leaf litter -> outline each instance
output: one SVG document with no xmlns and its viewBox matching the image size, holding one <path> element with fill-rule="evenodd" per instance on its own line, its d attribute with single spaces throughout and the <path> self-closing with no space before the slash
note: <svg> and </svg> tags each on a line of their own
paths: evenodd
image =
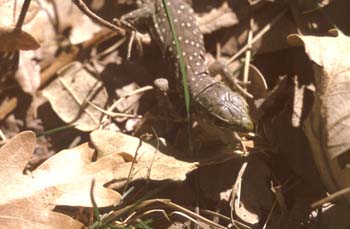
<svg viewBox="0 0 350 229">
<path fill-rule="evenodd" d="M 1 226 L 17 228 L 77 227 L 95 225 L 104 228 L 111 226 L 148 226 L 155 228 L 169 228 L 177 226 L 227 228 L 306 228 L 342 228 L 349 224 L 349 218 L 343 215 L 349 207 L 338 203 L 337 199 L 349 201 L 349 175 L 347 90 L 348 64 L 347 58 L 349 22 L 344 19 L 349 1 L 251 1 L 241 2 L 219 1 L 192 1 L 196 17 L 205 38 L 208 59 L 230 62 L 230 71 L 236 76 L 235 80 L 253 98 L 247 98 L 256 127 L 255 131 L 247 134 L 236 133 L 214 127 L 194 115 L 192 143 L 197 153 L 191 155 L 184 105 L 171 72 L 162 60 L 162 55 L 140 27 L 135 35 L 128 26 L 108 23 L 133 9 L 134 1 L 119 1 L 88 5 L 100 19 L 92 21 L 82 8 L 82 2 L 32 1 L 21 31 L 13 32 L 24 1 L 10 1 L 2 0 L 0 4 L 0 130 L 1 144 L 6 144 L 0 149 L 2 193 L 0 212 Z M 157 78 L 168 78 L 169 90 L 160 92 L 155 90 L 153 81 Z M 69 125 L 70 129 L 55 133 L 55 129 Z M 38 133 L 50 133 L 37 138 L 28 129 Z M 331 36 L 327 31 L 335 26 L 339 29 Z M 47 154 L 45 162 L 39 158 Z M 97 208 L 99 216 L 92 213 Z M 116 31 L 107 31 L 104 26 Z"/>
</svg>

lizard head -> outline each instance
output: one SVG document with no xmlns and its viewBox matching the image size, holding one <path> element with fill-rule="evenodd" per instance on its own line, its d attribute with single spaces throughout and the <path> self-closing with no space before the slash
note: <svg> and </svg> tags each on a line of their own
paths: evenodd
<svg viewBox="0 0 350 229">
<path fill-rule="evenodd" d="M 244 98 L 239 94 L 233 91 L 225 85 L 220 83 L 207 88 L 198 95 L 195 99 L 195 107 L 203 117 L 215 125 L 223 128 L 227 128 L 231 129 L 235 131 L 244 132 L 248 132 L 253 130 L 254 126 L 253 122 L 249 115 L 248 105 Z"/>
</svg>

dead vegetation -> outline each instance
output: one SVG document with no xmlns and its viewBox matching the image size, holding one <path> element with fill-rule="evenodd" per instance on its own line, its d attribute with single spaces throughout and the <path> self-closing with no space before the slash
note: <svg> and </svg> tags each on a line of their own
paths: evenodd
<svg viewBox="0 0 350 229">
<path fill-rule="evenodd" d="M 214 0 L 195 0 L 191 1 L 201 31 L 204 35 L 208 65 L 216 60 L 226 63 L 242 87 L 242 91 L 249 105 L 255 128 L 252 133 L 237 133 L 208 124 L 194 113 L 192 123 L 187 122 L 183 96 L 176 89 L 177 81 L 163 59 L 161 53 L 144 28 L 133 29 L 115 20 L 136 7 L 135 0 L 116 0 L 110 1 L 0 0 L 0 170 L 0 228 L 253 228 L 284 229 L 349 228 L 350 221 L 347 215 L 350 196 L 349 148 L 350 124 L 349 55 L 349 22 L 347 15 L 350 3 L 346 0 L 242 0 L 236 1 Z M 160 90 L 152 84 L 156 78 L 166 78 L 170 81 Z M 226 80 L 217 74 L 216 80 Z"/>
</svg>

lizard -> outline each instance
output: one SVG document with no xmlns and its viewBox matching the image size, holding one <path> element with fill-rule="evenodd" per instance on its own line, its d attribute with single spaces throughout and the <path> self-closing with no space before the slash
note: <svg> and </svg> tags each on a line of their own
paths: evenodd
<svg viewBox="0 0 350 229">
<path fill-rule="evenodd" d="M 167 0 L 165 4 L 170 11 L 180 47 L 181 47 L 183 59 L 186 66 L 187 78 L 191 100 L 191 104 L 199 116 L 219 127 L 226 128 L 241 132 L 247 132 L 253 130 L 254 126 L 249 114 L 248 105 L 243 96 L 234 91 L 222 82 L 214 80 L 210 75 L 206 65 L 204 40 L 195 19 L 194 11 L 190 5 L 184 0 Z M 179 79 L 181 75 L 179 64 L 179 54 L 177 53 L 175 40 L 172 35 L 171 29 L 162 0 L 142 0 L 138 2 L 138 8 L 131 12 L 122 16 L 120 20 L 135 25 L 145 25 L 149 31 L 152 38 L 161 49 L 164 59 Z"/>
</svg>

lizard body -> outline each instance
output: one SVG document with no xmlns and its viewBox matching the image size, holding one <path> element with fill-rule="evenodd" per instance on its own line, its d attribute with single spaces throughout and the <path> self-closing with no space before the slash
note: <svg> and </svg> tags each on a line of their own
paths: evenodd
<svg viewBox="0 0 350 229">
<path fill-rule="evenodd" d="M 227 86 L 221 82 L 215 81 L 209 74 L 205 61 L 205 50 L 203 37 L 197 25 L 193 10 L 189 4 L 183 0 L 167 0 L 166 3 L 171 14 L 178 41 L 180 45 L 184 62 L 186 66 L 187 78 L 192 104 L 195 108 L 196 112 L 206 119 L 221 127 L 230 128 L 237 131 L 251 131 L 253 128 L 253 124 L 249 116 L 248 106 L 244 98 L 239 94 L 233 91 Z M 164 58 L 176 74 L 179 79 L 180 77 L 179 58 L 171 30 L 163 4 L 161 0 L 143 0 L 138 9 L 124 16 L 122 19 L 135 24 L 145 23 L 149 30 L 152 38 L 154 39 L 162 51 Z"/>
</svg>

